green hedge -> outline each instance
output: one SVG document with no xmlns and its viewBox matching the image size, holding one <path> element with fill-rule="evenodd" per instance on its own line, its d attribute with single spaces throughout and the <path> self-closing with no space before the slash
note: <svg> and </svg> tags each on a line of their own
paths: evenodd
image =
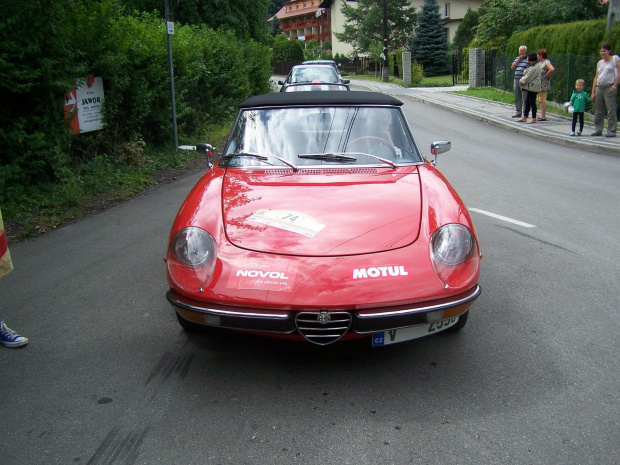
<svg viewBox="0 0 620 465">
<path fill-rule="evenodd" d="M 0 7 L 0 102 L 0 204 L 27 201 L 26 191 L 37 185 L 71 183 L 74 179 L 76 165 L 101 156 L 113 156 L 131 141 L 143 141 L 148 145 L 170 145 L 172 141 L 172 117 L 166 28 L 164 21 L 149 14 L 129 14 L 114 0 L 2 0 Z M 252 95 L 269 91 L 270 53 L 269 48 L 252 41 L 242 41 L 229 32 L 216 32 L 205 27 L 176 25 L 172 43 L 179 138 L 181 143 L 196 141 L 205 127 L 225 121 L 233 115 L 239 102 Z M 67 90 L 75 86 L 76 79 L 85 79 L 91 74 L 103 77 L 105 95 L 104 116 L 106 127 L 100 131 L 70 136 L 63 118 L 64 100 Z"/>
<path fill-rule="evenodd" d="M 606 32 L 606 20 L 591 20 L 578 22 L 537 27 L 513 34 L 506 43 L 505 53 L 509 56 L 513 54 L 516 56 L 520 45 L 526 44 L 531 52 L 542 48 L 547 49 L 548 53 L 563 54 L 571 53 L 577 55 L 597 55 L 601 42 L 609 42 L 616 53 L 620 53 L 620 26 L 616 25 L 611 31 Z"/>
</svg>

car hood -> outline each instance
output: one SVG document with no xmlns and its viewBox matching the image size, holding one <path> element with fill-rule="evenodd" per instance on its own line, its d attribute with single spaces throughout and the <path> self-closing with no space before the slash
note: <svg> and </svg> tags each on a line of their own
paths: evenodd
<svg viewBox="0 0 620 465">
<path fill-rule="evenodd" d="M 336 256 L 373 253 L 401 248 L 414 242 L 419 236 L 422 206 L 420 179 L 417 166 L 395 169 L 375 168 L 302 169 L 297 172 L 227 170 L 222 185 L 222 203 L 225 231 L 229 242 L 241 248 L 266 253 L 303 256 Z"/>
</svg>

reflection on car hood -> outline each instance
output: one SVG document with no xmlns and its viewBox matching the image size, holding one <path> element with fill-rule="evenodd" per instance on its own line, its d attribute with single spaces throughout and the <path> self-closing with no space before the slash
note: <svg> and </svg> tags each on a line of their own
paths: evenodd
<svg viewBox="0 0 620 465">
<path fill-rule="evenodd" d="M 262 171 L 227 170 L 222 188 L 224 224 L 229 241 L 241 248 L 267 253 L 308 256 L 334 256 L 372 253 L 400 248 L 414 242 L 419 235 L 421 204 L 420 182 L 417 166 L 396 170 L 372 167 L 357 167 L 302 169 L 296 173 L 284 170 Z"/>
</svg>

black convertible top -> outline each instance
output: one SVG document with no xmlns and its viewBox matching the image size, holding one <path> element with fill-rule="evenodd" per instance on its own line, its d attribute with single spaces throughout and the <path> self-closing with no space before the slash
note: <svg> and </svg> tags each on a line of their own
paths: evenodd
<svg viewBox="0 0 620 465">
<path fill-rule="evenodd" d="M 240 104 L 240 109 L 255 107 L 260 107 L 304 106 L 331 105 L 381 105 L 402 106 L 403 102 L 395 98 L 388 95 L 375 92 L 359 91 L 348 91 L 314 92 L 308 91 L 306 92 L 278 92 L 258 95 L 249 98 Z"/>
</svg>

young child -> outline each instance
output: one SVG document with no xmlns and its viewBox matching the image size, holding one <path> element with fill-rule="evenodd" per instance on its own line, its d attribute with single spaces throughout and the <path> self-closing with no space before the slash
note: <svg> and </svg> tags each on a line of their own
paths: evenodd
<svg viewBox="0 0 620 465">
<path fill-rule="evenodd" d="M 584 90 L 585 86 L 585 81 L 582 79 L 578 79 L 575 84 L 575 89 L 571 97 L 570 102 L 574 109 L 573 115 L 571 136 L 575 136 L 575 131 L 577 119 L 579 118 L 579 129 L 576 134 L 577 136 L 581 136 L 583 130 L 584 120 L 584 115 L 586 103 L 590 103 L 591 99 Z"/>
</svg>

